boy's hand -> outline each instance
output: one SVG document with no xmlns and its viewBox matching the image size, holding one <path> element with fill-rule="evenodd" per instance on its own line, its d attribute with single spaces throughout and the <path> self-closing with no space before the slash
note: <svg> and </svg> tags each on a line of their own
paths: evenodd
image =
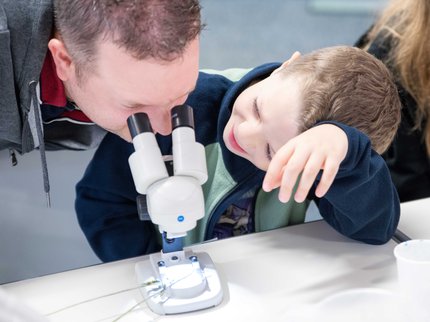
<svg viewBox="0 0 430 322">
<path fill-rule="evenodd" d="M 341 163 L 344 159 L 348 150 L 348 140 L 347 136 L 343 130 L 337 126 L 332 124 L 323 124 L 312 128 L 302 133 L 289 141 L 277 151 L 269 165 L 268 169 L 263 182 L 263 190 L 270 191 L 280 186 L 279 199 L 282 202 L 287 202 L 290 198 L 294 186 L 301 172 L 302 173 L 298 187 L 294 197 L 296 202 L 303 202 L 305 199 L 320 170 L 324 171 L 315 192 L 316 196 L 320 197 L 324 196 L 333 182 Z"/>
</svg>

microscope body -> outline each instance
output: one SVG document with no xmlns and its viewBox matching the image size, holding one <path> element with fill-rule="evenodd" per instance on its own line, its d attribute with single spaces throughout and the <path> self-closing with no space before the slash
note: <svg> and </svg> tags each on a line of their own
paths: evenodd
<svg viewBox="0 0 430 322">
<path fill-rule="evenodd" d="M 203 145 L 195 141 L 194 125 L 191 107 L 184 105 L 175 107 L 172 111 L 172 129 L 173 177 L 169 175 L 153 132 L 146 114 L 134 115 L 132 120 L 129 119 L 129 126 L 132 133 L 135 152 L 129 157 L 129 163 L 137 192 L 146 195 L 147 208 L 151 221 L 159 226 L 160 233 L 165 233 L 167 239 L 172 239 L 185 236 L 188 231 L 195 228 L 197 221 L 203 217 L 205 212 L 203 191 L 201 186 L 207 179 L 207 173 L 205 153 Z"/>
<path fill-rule="evenodd" d="M 142 293 L 152 311 L 159 314 L 174 314 L 198 310 L 218 305 L 222 301 L 223 295 L 222 287 L 213 262 L 207 253 L 195 253 L 191 250 L 183 250 L 182 241 L 187 232 L 195 228 L 197 221 L 203 217 L 205 213 L 203 190 L 201 186 L 207 179 L 207 173 L 205 153 L 203 145 L 195 141 L 193 114 L 190 106 L 182 105 L 172 108 L 172 136 L 173 176 L 169 175 L 148 118 L 144 113 L 132 115 L 127 121 L 132 135 L 135 151 L 129 158 L 129 163 L 137 191 L 141 194 L 146 196 L 146 207 L 151 221 L 158 225 L 163 237 L 163 250 L 159 253 L 151 254 L 149 259 L 137 263 L 135 268 L 138 281 L 141 286 Z"/>
<path fill-rule="evenodd" d="M 161 233 L 165 232 L 168 239 L 180 238 L 185 236 L 187 232 L 195 228 L 197 220 L 203 217 L 205 209 L 204 210 L 203 194 L 201 186 L 197 180 L 193 178 L 177 176 L 173 176 L 155 183 L 147 190 L 147 207 L 153 223 L 159 225 L 159 229 Z"/>
</svg>

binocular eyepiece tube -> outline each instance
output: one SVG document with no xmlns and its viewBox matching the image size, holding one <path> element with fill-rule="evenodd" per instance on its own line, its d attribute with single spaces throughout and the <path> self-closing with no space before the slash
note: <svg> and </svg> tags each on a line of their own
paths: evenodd
<svg viewBox="0 0 430 322">
<path fill-rule="evenodd" d="M 177 105 L 171 111 L 172 131 L 179 127 L 189 127 L 194 129 L 194 122 L 193 111 L 191 107 L 187 105 Z M 142 112 L 131 115 L 127 120 L 128 127 L 130 131 L 131 137 L 133 138 L 139 134 L 146 132 L 153 132 L 153 131 L 148 115 Z"/>
<path fill-rule="evenodd" d="M 191 107 L 187 105 L 178 105 L 171 110 L 172 124 L 172 130 L 174 130 L 179 127 L 189 127 L 193 129 L 194 129 L 194 122 L 193 111 Z"/>
</svg>

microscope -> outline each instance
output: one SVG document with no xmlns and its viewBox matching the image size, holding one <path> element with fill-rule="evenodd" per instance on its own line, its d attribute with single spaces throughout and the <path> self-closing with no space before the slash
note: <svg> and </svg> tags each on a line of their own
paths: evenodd
<svg viewBox="0 0 430 322">
<path fill-rule="evenodd" d="M 172 150 L 173 174 L 169 173 L 158 145 L 148 117 L 145 113 L 138 113 L 130 116 L 127 121 L 133 141 L 135 151 L 128 159 L 137 192 L 141 194 L 138 199 L 143 197 L 146 210 L 150 218 L 140 218 L 150 220 L 158 226 L 162 240 L 162 252 L 149 255 L 149 260 L 138 262 L 135 268 L 137 279 L 146 302 L 151 310 L 158 314 L 173 314 L 194 311 L 218 305 L 222 300 L 223 294 L 221 284 L 213 262 L 206 252 L 195 253 L 191 250 L 184 250 L 182 241 L 187 232 L 193 229 L 205 213 L 204 198 L 201 185 L 207 181 L 207 172 L 204 146 L 195 140 L 193 112 L 189 105 L 178 105 L 171 110 L 172 124 Z"/>
</svg>

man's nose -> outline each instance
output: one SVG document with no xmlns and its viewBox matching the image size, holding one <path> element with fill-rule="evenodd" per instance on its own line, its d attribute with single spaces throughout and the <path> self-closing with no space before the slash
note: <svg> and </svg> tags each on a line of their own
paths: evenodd
<svg viewBox="0 0 430 322">
<path fill-rule="evenodd" d="M 171 121 L 171 108 L 167 109 L 163 109 L 159 108 L 160 109 L 149 115 L 152 128 L 153 128 L 154 132 L 158 133 L 165 136 L 171 134 L 172 130 Z"/>
</svg>

